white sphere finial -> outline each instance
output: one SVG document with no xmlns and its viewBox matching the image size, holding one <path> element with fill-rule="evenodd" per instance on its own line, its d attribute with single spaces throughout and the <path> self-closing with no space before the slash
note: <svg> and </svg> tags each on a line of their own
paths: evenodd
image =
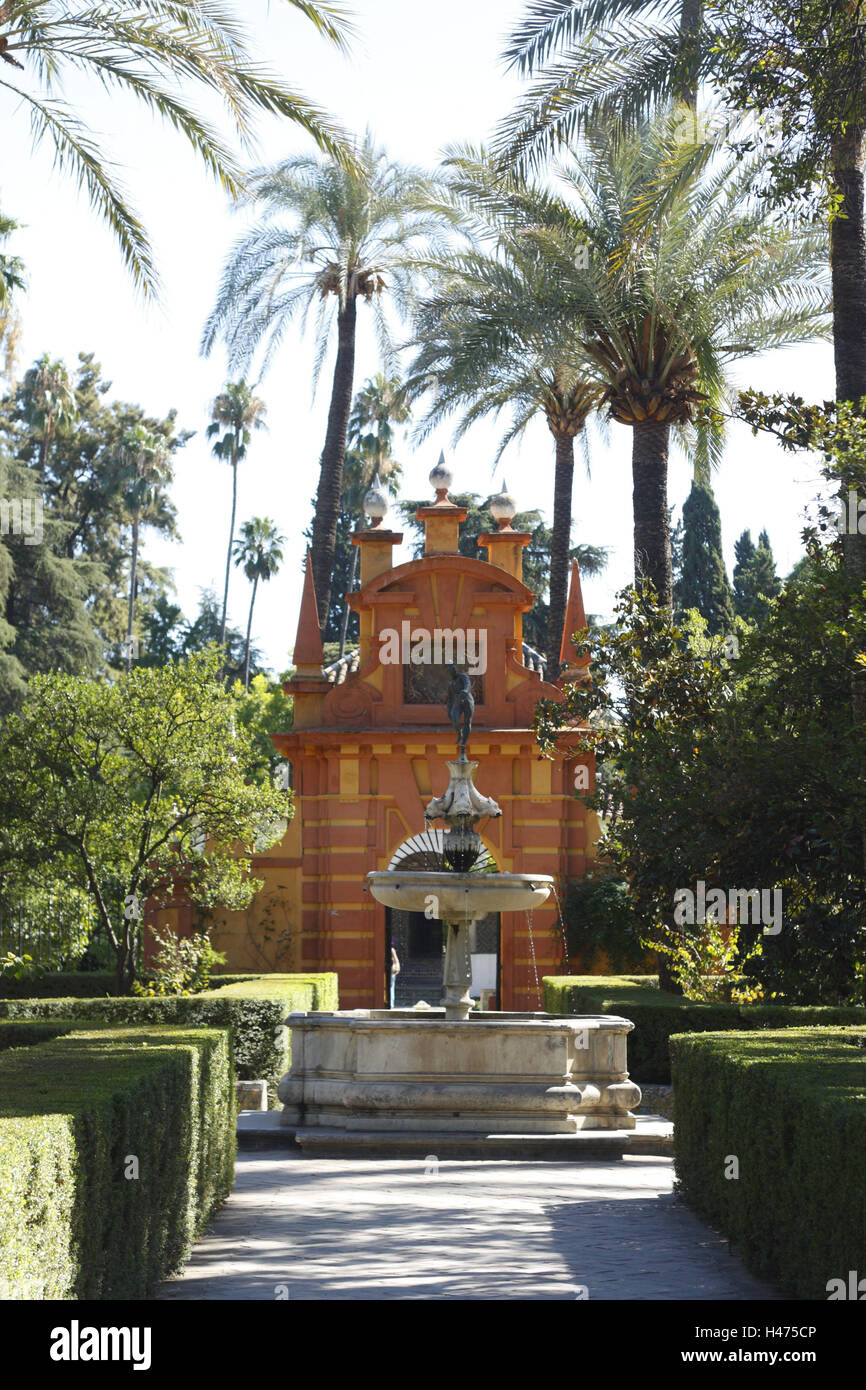
<svg viewBox="0 0 866 1390">
<path fill-rule="evenodd" d="M 436 493 L 436 501 L 441 502 L 446 500 L 448 492 L 453 482 L 453 474 L 447 467 L 443 450 L 436 465 L 429 474 L 429 480 Z"/>
<path fill-rule="evenodd" d="M 381 484 L 377 470 L 370 487 L 364 497 L 363 502 L 364 510 L 371 520 L 373 528 L 379 526 L 389 510 L 389 502 L 387 494 Z"/>
<path fill-rule="evenodd" d="M 499 493 L 490 498 L 489 509 L 501 530 L 509 526 L 517 511 L 516 503 L 512 495 L 508 492 L 507 483 L 503 480 Z"/>
</svg>

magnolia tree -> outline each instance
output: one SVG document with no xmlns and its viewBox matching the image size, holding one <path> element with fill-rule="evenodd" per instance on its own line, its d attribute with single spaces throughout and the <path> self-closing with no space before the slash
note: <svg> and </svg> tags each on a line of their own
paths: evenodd
<svg viewBox="0 0 866 1390">
<path fill-rule="evenodd" d="M 214 648 L 163 668 L 136 669 L 113 682 L 60 675 L 34 677 L 21 712 L 9 717 L 0 737 L 0 853 L 4 861 L 35 882 L 48 878 L 84 888 L 115 953 L 117 986 L 124 993 L 132 988 L 145 908 L 164 905 L 182 884 L 185 894 L 200 908 L 245 909 L 262 883 L 250 875 L 251 852 L 277 841 L 291 812 L 291 793 L 248 778 L 255 761 L 252 736 L 235 717 L 236 700 L 218 680 L 219 653 Z"/>
</svg>

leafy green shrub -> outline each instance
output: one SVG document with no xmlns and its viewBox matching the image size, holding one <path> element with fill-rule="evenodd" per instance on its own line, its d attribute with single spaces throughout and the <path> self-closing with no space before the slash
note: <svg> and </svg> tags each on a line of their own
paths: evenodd
<svg viewBox="0 0 866 1390">
<path fill-rule="evenodd" d="M 811 1028 L 755 1033 L 730 1033 L 672 1037 L 677 1179 L 684 1198 L 701 1216 L 735 1243 L 749 1269 L 801 1299 L 827 1299 L 830 1279 L 847 1279 L 849 1270 L 866 1271 L 866 1089 L 862 1030 Z M 738 1178 L 725 1177 L 731 1155 L 738 1160 Z"/>
<path fill-rule="evenodd" d="M 6 1299 L 134 1299 L 147 1297 L 165 1276 L 183 1267 L 197 1234 L 232 1187 L 235 1146 L 235 1106 L 230 1036 L 225 1029 L 148 1028 L 74 1032 L 33 1048 L 9 1050 L 0 1055 L 0 1295 Z"/>
<path fill-rule="evenodd" d="M 101 997 L 117 993 L 114 972 L 79 971 L 75 972 L 47 972 L 35 978 L 13 978 L 0 975 L 0 998 L 42 998 Z"/>
<path fill-rule="evenodd" d="M 153 927 L 152 934 L 159 947 L 150 970 L 143 981 L 135 980 L 132 993 L 146 997 L 197 994 L 207 989 L 213 966 L 225 962 L 225 955 L 216 951 L 207 933 L 198 932 L 188 936 L 180 936 L 168 927 L 162 931 Z"/>
<path fill-rule="evenodd" d="M 670 961 L 673 978 L 685 998 L 692 1001 L 751 1003 L 764 999 L 764 990 L 760 982 L 748 977 L 742 968 L 762 954 L 763 944 L 760 937 L 746 951 L 740 948 L 740 924 L 722 924 L 708 916 L 701 933 L 689 937 L 679 929 L 659 925 L 651 937 L 655 950 Z"/>
<path fill-rule="evenodd" d="M 616 1014 L 627 1018 L 636 1025 L 628 1038 L 629 1072 L 638 1083 L 671 1084 L 669 1040 L 673 1034 L 828 1025 L 855 1024 L 866 1026 L 866 1009 L 854 1007 L 708 1003 L 688 1000 L 622 977 L 577 977 L 544 978 L 544 1007 L 549 1012 L 582 1015 Z M 646 981 L 654 981 L 655 977 L 644 977 Z"/>
<path fill-rule="evenodd" d="M 228 1027 L 233 1032 L 236 1075 L 238 1079 L 267 1079 L 270 1103 L 277 1108 L 276 1089 L 279 1079 L 291 1064 L 290 1031 L 283 1026 L 287 1014 L 294 1011 L 329 1010 L 337 1007 L 338 978 L 336 974 L 274 975 L 255 976 L 196 995 L 188 996 L 0 1000 L 0 1018 L 17 1019 L 66 1018 L 100 1027 L 157 1024 L 173 1024 L 185 1027 Z"/>
<path fill-rule="evenodd" d="M 32 956 L 26 953 L 19 955 L 7 950 L 0 958 L 0 980 L 12 980 L 19 982 L 38 979 L 42 972 L 42 968 L 33 960 Z"/>
</svg>

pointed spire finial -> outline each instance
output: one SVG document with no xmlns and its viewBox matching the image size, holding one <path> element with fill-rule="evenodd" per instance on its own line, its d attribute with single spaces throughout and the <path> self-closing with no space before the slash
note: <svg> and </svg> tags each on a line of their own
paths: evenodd
<svg viewBox="0 0 866 1390">
<path fill-rule="evenodd" d="M 567 669 L 586 666 L 589 658 L 585 655 L 579 655 L 573 640 L 574 634 L 587 626 L 578 560 L 573 559 L 571 569 L 571 577 L 560 652 L 560 663 Z"/>
<path fill-rule="evenodd" d="M 317 603 L 310 548 L 306 554 L 306 564 L 304 585 L 293 657 L 295 666 L 298 671 L 304 668 L 304 674 L 316 673 L 320 675 L 323 663 L 323 651 L 318 616 Z"/>
</svg>

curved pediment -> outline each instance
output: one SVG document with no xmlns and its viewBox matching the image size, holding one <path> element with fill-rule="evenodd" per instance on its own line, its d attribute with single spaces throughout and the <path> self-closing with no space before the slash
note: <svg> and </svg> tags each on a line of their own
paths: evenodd
<svg viewBox="0 0 866 1390">
<path fill-rule="evenodd" d="M 418 582 L 429 583 L 430 577 L 452 575 L 463 576 L 464 582 L 469 581 L 473 590 L 480 599 L 485 594 L 499 597 L 510 596 L 516 605 L 530 608 L 534 598 L 533 592 L 524 584 L 506 571 L 485 561 L 456 554 L 427 556 L 408 562 L 377 576 L 361 588 L 354 601 L 357 606 L 373 605 L 377 599 L 391 594 L 410 599 Z"/>
</svg>

